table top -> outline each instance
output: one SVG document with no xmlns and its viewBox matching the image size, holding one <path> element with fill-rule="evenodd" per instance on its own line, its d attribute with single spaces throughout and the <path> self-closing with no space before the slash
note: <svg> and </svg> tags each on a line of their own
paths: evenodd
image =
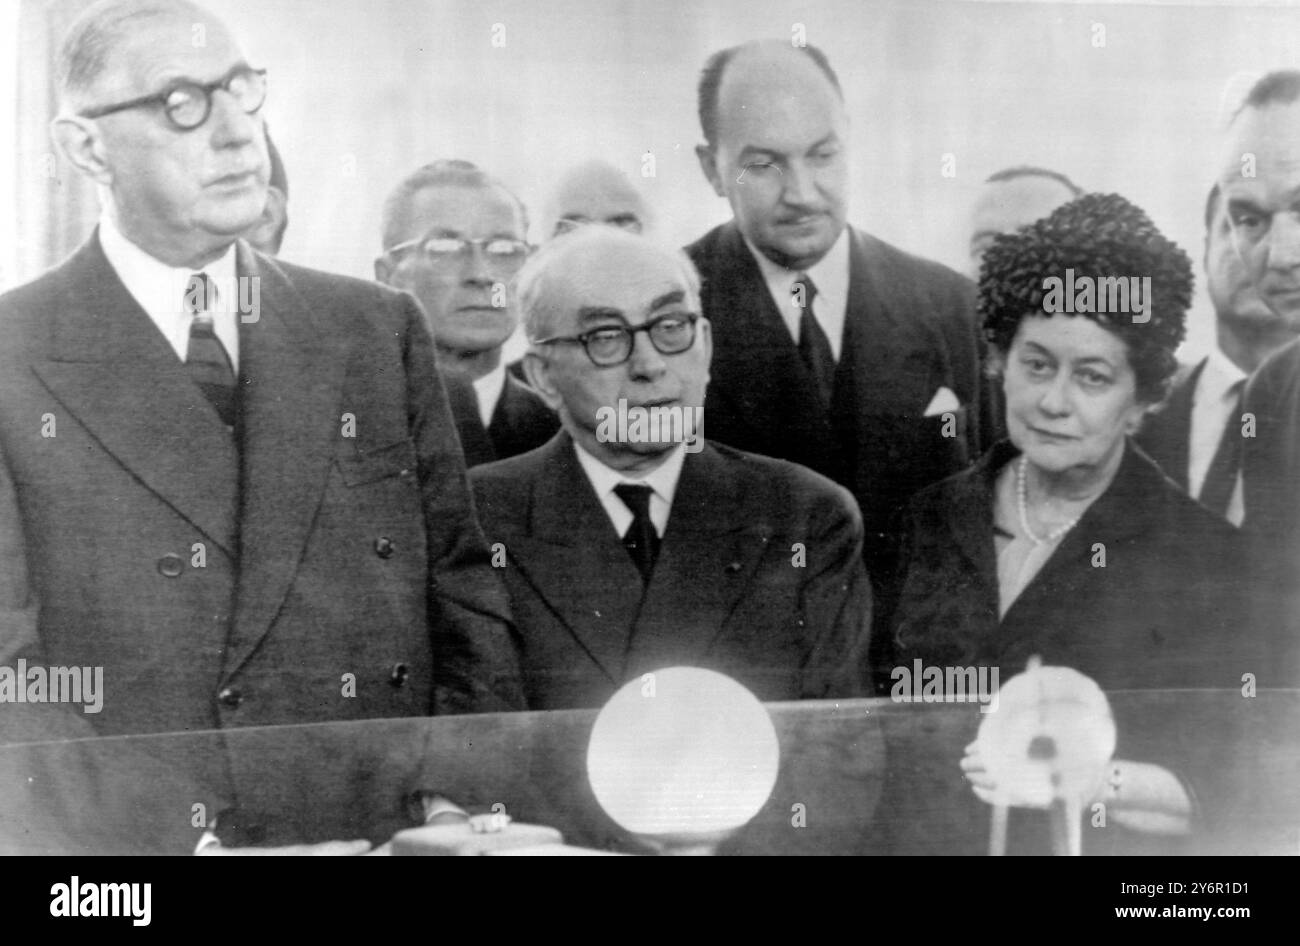
<svg viewBox="0 0 1300 946">
<path fill-rule="evenodd" d="M 586 749 L 597 711 L 574 710 L 366 721 L 120 737 L 0 747 L 0 844 L 14 853 L 92 849 L 92 841 L 69 826 L 80 814 L 55 795 L 72 796 L 101 820 L 145 818 L 157 780 L 148 772 L 226 766 L 238 788 L 239 809 L 261 813 L 274 822 L 267 843 L 365 836 L 378 844 L 411 822 L 409 794 L 429 788 L 481 811 L 505 810 L 517 821 L 556 827 L 570 844 L 640 853 L 646 846 L 615 824 L 599 807 L 586 776 Z M 957 764 L 983 717 L 975 704 L 904 704 L 885 699 L 767 703 L 782 755 L 777 782 L 763 810 L 719 848 L 726 854 L 983 854 L 987 850 L 991 809 L 974 797 Z M 1085 827 L 1084 853 L 1300 853 L 1300 690 L 1262 690 L 1251 699 L 1235 691 L 1124 691 L 1107 694 L 1120 736 L 1116 757 L 1165 764 L 1193 787 L 1205 815 L 1192 839 L 1145 838 L 1114 827 Z M 1051 850 L 1045 832 L 1029 816 L 1011 830 L 1011 850 L 1041 854 Z"/>
</svg>

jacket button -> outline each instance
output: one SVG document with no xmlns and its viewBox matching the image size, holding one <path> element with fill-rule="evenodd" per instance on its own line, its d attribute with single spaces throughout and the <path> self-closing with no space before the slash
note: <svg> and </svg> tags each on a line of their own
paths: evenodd
<svg viewBox="0 0 1300 946">
<path fill-rule="evenodd" d="M 165 577 L 174 578 L 180 576 L 184 569 L 184 561 L 180 556 L 173 554 L 168 554 L 163 556 L 158 560 L 157 567 L 159 572 Z"/>
<path fill-rule="evenodd" d="M 396 663 L 392 669 L 390 676 L 390 682 L 395 688 L 399 688 L 405 685 L 409 677 L 409 668 L 407 664 L 403 663 Z"/>
<path fill-rule="evenodd" d="M 235 687 L 225 687 L 218 693 L 218 700 L 224 705 L 231 708 L 237 708 L 242 702 L 242 695 L 239 689 Z"/>
<path fill-rule="evenodd" d="M 395 550 L 395 544 L 387 537 L 380 537 L 375 540 L 374 547 L 376 554 L 382 559 L 387 559 L 391 557 Z"/>
</svg>

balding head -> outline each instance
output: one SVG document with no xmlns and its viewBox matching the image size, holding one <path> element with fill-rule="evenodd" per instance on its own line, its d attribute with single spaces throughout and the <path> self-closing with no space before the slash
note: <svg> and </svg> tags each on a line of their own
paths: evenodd
<svg viewBox="0 0 1300 946">
<path fill-rule="evenodd" d="M 603 161 L 592 160 L 571 168 L 563 174 L 547 204 L 542 223 L 542 239 L 546 240 L 585 224 L 598 223 L 638 232 L 652 229 L 652 220 L 646 202 L 623 171 Z"/>
<path fill-rule="evenodd" d="M 655 268 L 673 270 L 685 291 L 684 303 L 690 311 L 699 312 L 700 277 L 694 265 L 684 252 L 642 235 L 610 227 L 583 227 L 546 244 L 529 259 L 516 277 L 515 288 L 525 333 L 531 341 L 564 332 L 563 313 L 554 301 L 560 288 L 575 288 L 579 295 L 594 296 L 600 293 L 601 282 L 622 277 L 625 269 L 634 268 L 638 261 L 655 260 Z"/>
<path fill-rule="evenodd" d="M 779 41 L 759 41 L 716 54 L 706 66 L 700 86 L 701 120 L 707 143 L 696 148 L 702 169 L 717 194 L 728 199 L 740 231 L 760 252 L 778 264 L 795 270 L 810 267 L 826 254 L 843 232 L 847 206 L 847 117 L 838 82 L 824 57 L 812 47 L 795 47 Z"/>
<path fill-rule="evenodd" d="M 842 100 L 842 92 L 838 78 L 825 55 L 815 46 L 796 47 L 780 40 L 757 40 L 713 53 L 703 68 L 697 91 L 697 109 L 705 140 L 711 145 L 716 144 L 720 91 L 724 77 L 733 61 L 739 58 L 743 66 L 748 61 L 760 68 L 766 63 L 783 69 L 789 55 L 801 56 L 817 68 Z"/>
<path fill-rule="evenodd" d="M 225 27 L 208 12 L 187 0 L 101 0 L 88 8 L 73 22 L 61 45 L 56 64 L 56 73 L 62 108 L 71 113 L 103 102 L 96 91 L 111 92 L 114 85 L 112 71 L 122 65 L 121 56 L 127 46 L 126 40 L 148 22 L 153 25 L 163 24 L 177 47 L 193 46 L 198 42 L 206 43 L 208 30 L 215 30 L 227 35 Z"/>
<path fill-rule="evenodd" d="M 1057 208 L 1083 195 L 1084 191 L 1063 174 L 1043 168 L 1024 166 L 1002 170 L 990 176 L 977 197 L 972 213 L 969 274 L 976 280 L 984 253 L 999 235 L 1014 232 L 1048 215 Z"/>
<path fill-rule="evenodd" d="M 71 27 L 61 53 L 61 87 L 65 106 L 52 127 L 57 142 L 78 170 L 96 182 L 108 216 L 131 242 L 162 262 L 179 267 L 201 267 L 216 258 L 261 217 L 267 203 L 268 156 L 261 110 L 267 88 L 263 73 L 249 64 L 230 32 L 213 16 L 192 3 L 151 0 L 107 0 L 88 9 Z"/>
</svg>

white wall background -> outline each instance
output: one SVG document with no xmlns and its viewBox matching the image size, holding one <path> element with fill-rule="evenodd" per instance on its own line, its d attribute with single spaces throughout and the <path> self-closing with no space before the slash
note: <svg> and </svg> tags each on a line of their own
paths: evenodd
<svg viewBox="0 0 1300 946">
<path fill-rule="evenodd" d="M 728 216 L 726 203 L 711 193 L 696 165 L 695 82 L 709 52 L 756 36 L 790 37 L 794 23 L 827 52 L 844 85 L 855 134 L 852 221 L 905 248 L 964 268 L 969 205 L 984 176 L 1009 164 L 1034 163 L 1065 171 L 1087 189 L 1120 192 L 1143 207 L 1163 230 L 1199 261 L 1203 200 L 1211 179 L 1218 122 L 1230 78 L 1300 63 L 1300 9 L 1292 4 L 1152 5 L 890 0 L 611 0 L 208 0 L 242 40 L 250 60 L 271 70 L 267 117 L 289 170 L 291 221 L 283 256 L 325 269 L 369 277 L 384 196 L 406 172 L 438 156 L 475 160 L 516 188 L 537 218 L 550 182 L 568 164 L 603 156 L 638 178 L 671 240 L 685 243 Z M 1210 338 L 1200 280 L 1191 354 Z M 945 152 L 956 157 L 956 178 L 940 174 Z M 655 158 L 655 177 L 639 177 L 646 151 Z M 495 23 L 504 25 L 505 46 L 492 45 Z M 1105 28 L 1105 47 L 1094 46 L 1095 23 Z M 19 179 L 18 187 L 49 187 L 48 181 Z M 23 235 L 4 232 L 0 252 Z"/>
</svg>

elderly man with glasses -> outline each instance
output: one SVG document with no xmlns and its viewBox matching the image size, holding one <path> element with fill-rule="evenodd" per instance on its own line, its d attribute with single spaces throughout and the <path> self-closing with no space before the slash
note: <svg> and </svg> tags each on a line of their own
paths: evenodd
<svg viewBox="0 0 1300 946">
<path fill-rule="evenodd" d="M 546 443 L 560 425 L 553 412 L 521 381 L 506 370 L 502 348 L 518 326 L 518 315 L 510 284 L 531 250 L 526 240 L 528 224 L 525 208 L 514 194 L 469 161 L 442 160 L 421 167 L 404 179 L 386 201 L 383 216 L 383 253 L 374 264 L 378 281 L 410 292 L 421 303 L 434 343 L 468 466 L 517 455 Z"/>
<path fill-rule="evenodd" d="M 485 534 L 506 551 L 504 574 L 521 632 L 524 684 L 530 709 L 598 707 L 624 683 L 669 665 L 697 665 L 729 674 L 766 701 L 863 695 L 872 596 L 861 556 L 864 527 L 849 492 L 807 468 L 702 442 L 698 422 L 661 423 L 656 417 L 698 418 L 704 403 L 712 346 L 711 325 L 699 312 L 699 276 L 683 253 L 662 248 L 648 238 L 611 227 L 584 227 L 543 246 L 524 266 L 516 283 L 530 348 L 523 365 L 532 385 L 559 414 L 564 429 L 544 446 L 521 456 L 475 468 L 470 475 Z"/>
<path fill-rule="evenodd" d="M 0 741 L 22 741 L 511 709 L 521 704 L 507 600 L 475 517 L 451 416 L 421 313 L 411 297 L 366 282 L 307 270 L 254 253 L 240 238 L 266 205 L 268 164 L 262 112 L 267 77 L 247 62 L 224 25 L 190 3 L 110 0 L 89 8 L 69 31 L 61 57 L 62 109 L 53 130 L 68 160 L 97 183 L 103 212 L 95 233 L 71 258 L 37 280 L 0 297 L 5 333 L 0 375 L 0 665 L 101 666 L 105 693 L 100 713 L 51 704 L 6 705 L 0 713 Z M 174 781 L 142 762 L 132 797 L 89 798 L 66 780 L 34 783 L 73 834 L 86 817 L 124 826 L 133 836 L 122 850 L 187 851 L 213 823 L 226 846 L 367 839 L 327 850 L 361 851 L 407 824 L 399 811 L 254 812 L 242 803 L 267 767 L 232 750 L 186 760 Z"/>
</svg>

